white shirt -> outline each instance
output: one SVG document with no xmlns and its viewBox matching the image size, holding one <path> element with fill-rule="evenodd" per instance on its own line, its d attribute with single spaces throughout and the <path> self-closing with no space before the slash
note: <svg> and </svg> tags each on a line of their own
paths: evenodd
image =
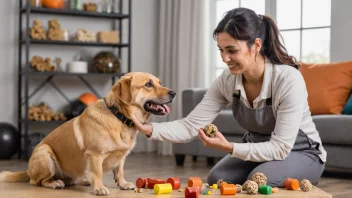
<svg viewBox="0 0 352 198">
<path fill-rule="evenodd" d="M 273 65 L 267 62 L 265 65 L 264 77 L 262 87 L 260 94 L 253 102 L 253 108 L 259 108 L 265 106 L 266 99 L 272 97 L 272 106 L 276 122 L 274 130 L 269 141 L 257 143 L 233 143 L 233 148 L 232 157 L 236 157 L 245 160 L 259 162 L 278 160 L 283 160 L 288 156 L 292 149 L 300 128 L 312 140 L 320 144 L 319 150 L 322 152 L 319 156 L 322 161 L 325 162 L 327 153 L 323 147 L 319 134 L 312 119 L 308 104 L 308 95 L 303 77 L 299 71 L 292 66 L 282 65 Z M 236 75 L 232 75 L 228 69 L 225 69 L 223 73 L 215 80 L 207 91 L 203 99 L 188 116 L 182 119 L 170 122 L 156 123 L 152 123 L 153 131 L 150 139 L 165 141 L 169 141 L 175 143 L 186 143 L 198 137 L 197 129 L 202 128 L 213 121 L 223 108 L 230 103 L 232 103 L 233 98 L 232 96 L 235 90 L 241 90 L 241 100 L 247 107 L 252 108 L 249 104 L 242 82 L 242 74 Z"/>
</svg>

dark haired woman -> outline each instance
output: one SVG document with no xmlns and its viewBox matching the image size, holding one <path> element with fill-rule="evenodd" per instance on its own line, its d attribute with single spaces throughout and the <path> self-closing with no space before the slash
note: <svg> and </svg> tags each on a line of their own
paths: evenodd
<svg viewBox="0 0 352 198">
<path fill-rule="evenodd" d="M 285 178 L 308 179 L 315 185 L 321 176 L 325 166 L 326 156 L 319 134 L 312 120 L 307 100 L 307 92 L 304 79 L 298 69 L 298 65 L 294 57 L 288 55 L 286 50 L 280 41 L 280 36 L 277 26 L 269 16 L 258 15 L 252 10 L 244 8 L 237 8 L 227 12 L 216 28 L 213 34 L 218 46 L 223 61 L 229 67 L 214 81 L 201 102 L 187 117 L 177 121 L 160 123 L 141 123 L 132 117 L 139 131 L 147 135 L 151 139 L 174 142 L 188 142 L 198 135 L 205 146 L 221 150 L 230 153 L 215 165 L 210 172 L 207 179 L 209 184 L 216 183 L 219 178 L 230 183 L 242 184 L 254 174 L 258 172 L 264 173 L 267 177 L 268 185 L 282 187 Z M 229 143 L 219 131 L 214 137 L 210 138 L 205 135 L 202 129 L 206 124 L 211 123 L 222 109 L 232 102 L 233 115 L 242 127 L 248 131 L 243 138 L 243 143 Z"/>
</svg>

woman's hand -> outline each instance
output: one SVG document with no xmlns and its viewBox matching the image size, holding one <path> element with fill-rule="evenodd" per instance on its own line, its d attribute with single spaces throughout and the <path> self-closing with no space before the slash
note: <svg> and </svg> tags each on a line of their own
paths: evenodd
<svg viewBox="0 0 352 198">
<path fill-rule="evenodd" d="M 138 131 L 148 136 L 149 138 L 152 134 L 152 131 L 153 129 L 151 124 L 150 123 L 146 123 L 144 124 L 139 121 L 135 116 L 136 115 L 133 115 L 132 114 L 131 119 L 136 127 Z"/>
<path fill-rule="evenodd" d="M 211 148 L 213 148 L 227 152 L 228 152 L 232 153 L 233 149 L 233 144 L 227 141 L 225 137 L 220 132 L 216 132 L 214 137 L 208 137 L 203 130 L 204 129 L 198 129 L 198 134 L 204 146 Z"/>
</svg>

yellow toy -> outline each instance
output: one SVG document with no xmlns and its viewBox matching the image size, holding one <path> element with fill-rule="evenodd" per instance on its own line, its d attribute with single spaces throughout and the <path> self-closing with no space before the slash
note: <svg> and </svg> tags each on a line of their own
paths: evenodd
<svg viewBox="0 0 352 198">
<path fill-rule="evenodd" d="M 155 184 L 154 186 L 154 190 L 155 194 L 170 194 L 172 191 L 172 185 L 170 183 L 166 183 L 164 184 Z"/>
</svg>

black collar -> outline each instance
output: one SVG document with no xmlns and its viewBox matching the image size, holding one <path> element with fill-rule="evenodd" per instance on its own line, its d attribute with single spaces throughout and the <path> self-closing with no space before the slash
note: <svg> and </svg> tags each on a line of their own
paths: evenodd
<svg viewBox="0 0 352 198">
<path fill-rule="evenodd" d="M 119 113 L 119 111 L 117 107 L 113 106 L 109 106 L 106 102 L 105 98 L 104 97 L 104 101 L 106 105 L 115 116 L 125 124 L 130 127 L 134 126 L 134 125 L 133 121 L 124 116 L 123 114 Z"/>
</svg>

